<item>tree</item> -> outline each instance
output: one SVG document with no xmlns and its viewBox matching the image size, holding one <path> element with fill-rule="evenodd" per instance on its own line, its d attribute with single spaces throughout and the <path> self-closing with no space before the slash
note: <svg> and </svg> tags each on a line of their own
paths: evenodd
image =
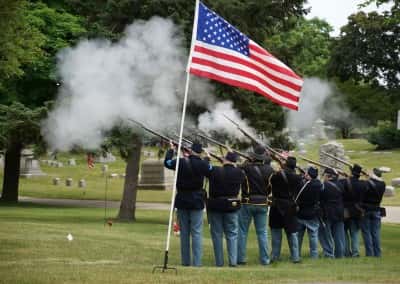
<svg viewBox="0 0 400 284">
<path fill-rule="evenodd" d="M 36 27 L 31 25 L 29 19 L 29 13 L 27 9 L 28 4 L 26 1 L 18 0 L 14 1 L 0 0 L 0 84 L 0 95 L 4 87 L 4 82 L 14 77 L 21 77 L 24 73 L 23 66 L 36 61 L 42 54 L 42 48 L 45 38 Z"/>
<path fill-rule="evenodd" d="M 333 29 L 326 21 L 316 18 L 309 20 L 302 18 L 296 23 L 294 28 L 288 31 L 277 34 L 265 40 L 265 45 L 271 53 L 276 55 L 289 66 L 293 66 L 296 71 L 303 76 L 314 77 L 326 77 L 326 70 L 330 57 L 332 40 L 329 34 Z"/>
<path fill-rule="evenodd" d="M 47 111 L 46 107 L 41 107 L 34 109 L 27 108 L 22 103 L 15 102 L 9 106 L 0 105 L 0 149 L 5 149 L 5 160 L 3 186 L 1 200 L 5 201 L 18 202 L 18 192 L 20 165 L 21 152 L 23 148 L 28 145 L 41 142 L 40 127 L 40 122 L 46 115 Z"/>
<path fill-rule="evenodd" d="M 136 200 L 139 170 L 142 145 L 142 136 L 127 126 L 117 126 L 112 129 L 108 135 L 108 139 L 104 142 L 103 147 L 105 151 L 110 151 L 111 148 L 115 148 L 119 151 L 120 155 L 126 162 L 124 188 L 119 211 L 118 218 L 125 221 L 135 221 Z"/>
<path fill-rule="evenodd" d="M 22 147 L 41 142 L 40 129 L 40 121 L 45 115 L 47 107 L 44 102 L 53 98 L 56 92 L 55 57 L 58 50 L 71 44 L 85 31 L 79 24 L 80 19 L 63 11 L 57 11 L 40 2 L 36 3 L 30 3 L 23 1 L 7 1 L 9 8 L 2 0 L 0 8 L 7 14 L 6 18 L 0 18 L 1 28 L 10 33 L 5 35 L 5 39 L 10 41 L 10 48 L 7 41 L 5 47 L 0 45 L 0 60 L 11 61 L 11 64 L 6 63 L 4 68 L 0 63 L 0 135 L 1 139 L 0 149 L 5 149 L 5 161 L 2 200 L 13 201 L 18 201 L 19 167 Z M 0 37 L 0 44 L 4 38 Z"/>
<path fill-rule="evenodd" d="M 375 11 L 369 13 L 359 12 L 350 16 L 348 24 L 341 28 L 341 33 L 339 38 L 335 41 L 331 59 L 329 66 L 329 75 L 339 77 L 342 81 L 350 80 L 375 85 L 382 85 L 388 88 L 393 89 L 400 87 L 400 74 L 399 76 L 400 64 L 399 50 L 400 42 L 400 6 L 398 1 L 392 1 L 393 5 L 390 11 L 385 11 L 381 14 Z M 380 3 L 390 1 L 377 1 Z"/>
</svg>

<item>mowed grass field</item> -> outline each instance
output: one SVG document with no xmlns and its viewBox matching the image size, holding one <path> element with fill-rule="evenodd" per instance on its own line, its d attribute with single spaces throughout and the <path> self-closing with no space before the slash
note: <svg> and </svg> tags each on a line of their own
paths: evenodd
<svg viewBox="0 0 400 284">
<path fill-rule="evenodd" d="M 400 245 L 398 238 L 400 231 L 400 225 L 382 225 L 382 239 L 383 257 L 378 259 L 362 257 L 354 259 L 343 259 L 333 260 L 325 259 L 311 260 L 307 258 L 307 239 L 303 245 L 303 261 L 299 264 L 289 263 L 286 239 L 283 243 L 283 260 L 266 267 L 259 265 L 256 240 L 254 229 L 250 231 L 248 243 L 248 265 L 236 268 L 225 267 L 221 268 L 214 267 L 212 250 L 208 227 L 205 222 L 203 268 L 186 268 L 179 266 L 179 239 L 173 236 L 171 240 L 170 255 L 170 265 L 178 268 L 177 276 L 173 271 L 152 273 L 153 266 L 162 264 L 164 254 L 168 215 L 168 211 L 138 211 L 136 223 L 114 223 L 112 227 L 103 225 L 103 210 L 94 208 L 59 208 L 22 203 L 18 205 L 0 205 L 0 283 L 167 283 L 325 283 L 399 283 L 400 275 L 399 267 Z M 68 241 L 66 236 L 70 233 L 74 236 L 73 241 Z M 116 212 L 109 213 L 115 216 Z"/>
<path fill-rule="evenodd" d="M 73 155 L 61 152 L 58 156 L 58 161 L 63 162 L 65 167 L 59 168 L 51 167 L 45 163 L 41 163 L 42 170 L 49 175 L 46 176 L 20 180 L 20 195 L 33 197 L 54 198 L 83 199 L 104 199 L 106 184 L 106 180 L 101 171 L 102 164 L 96 163 L 93 169 L 88 169 L 85 155 Z M 392 169 L 391 173 L 384 174 L 384 178 L 387 184 L 391 184 L 391 178 L 400 177 L 400 149 L 387 151 L 374 151 L 374 146 L 370 144 L 365 140 L 359 139 L 336 140 L 344 145 L 346 152 L 352 162 L 356 162 L 368 169 L 375 167 L 386 166 Z M 138 201 L 147 202 L 162 202 L 169 203 L 171 199 L 171 191 L 149 190 L 138 190 Z M 107 185 L 107 199 L 119 201 L 121 199 L 124 179 L 120 177 L 115 178 L 108 178 Z M 108 173 L 124 174 L 126 163 L 117 156 L 117 161 L 112 163 L 108 163 Z M 319 145 L 327 141 L 321 141 L 317 143 L 307 145 L 308 152 L 304 156 L 315 160 L 319 159 L 318 153 Z M 397 188 L 397 192 L 396 197 L 384 198 L 383 203 L 386 205 L 400 205 L 400 192 Z M 77 166 L 73 167 L 67 165 L 68 158 L 75 158 L 77 162 Z M 85 179 L 87 184 L 87 188 L 78 188 L 78 181 L 81 179 Z M 56 186 L 52 185 L 52 178 L 57 177 L 61 178 L 60 185 Z M 73 187 L 66 187 L 65 182 L 66 178 L 73 178 Z M 299 159 L 299 164 L 306 167 L 307 163 Z M 2 182 L 3 173 L 1 171 L 0 176 L 0 182 Z M 147 150 L 157 151 L 157 149 L 145 148 Z M 47 157 L 42 157 L 42 159 L 50 159 Z"/>
</svg>

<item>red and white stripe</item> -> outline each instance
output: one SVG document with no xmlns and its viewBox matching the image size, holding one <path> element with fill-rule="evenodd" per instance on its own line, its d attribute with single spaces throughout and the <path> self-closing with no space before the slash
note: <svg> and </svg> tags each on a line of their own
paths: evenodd
<svg viewBox="0 0 400 284">
<path fill-rule="evenodd" d="M 206 43 L 196 40 L 191 55 L 189 65 L 189 72 L 196 75 L 208 78 L 256 92 L 279 104 L 294 110 L 298 109 L 299 98 L 303 82 L 302 78 L 297 75 L 288 67 L 254 42 L 250 40 L 249 45 L 250 53 L 249 57 L 235 51 Z"/>
</svg>

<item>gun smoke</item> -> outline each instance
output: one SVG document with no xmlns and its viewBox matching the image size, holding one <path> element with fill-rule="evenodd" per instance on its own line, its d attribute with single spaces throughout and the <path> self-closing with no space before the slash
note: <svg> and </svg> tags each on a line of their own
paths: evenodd
<svg viewBox="0 0 400 284">
<path fill-rule="evenodd" d="M 341 95 L 338 91 L 334 84 L 318 78 L 305 78 L 298 111 L 289 111 L 286 117 L 286 126 L 295 138 L 313 138 L 313 129 L 315 129 L 315 122 L 319 119 L 327 120 L 327 124 L 336 121 L 350 119 L 355 119 L 342 99 Z"/>
<path fill-rule="evenodd" d="M 77 145 L 89 149 L 97 148 L 103 141 L 105 132 L 115 126 L 132 119 L 137 120 L 157 130 L 177 129 L 180 121 L 183 98 L 187 52 L 182 45 L 183 41 L 181 34 L 172 21 L 156 17 L 146 21 L 137 21 L 126 28 L 125 35 L 116 44 L 106 40 L 82 40 L 75 47 L 63 49 L 58 55 L 58 75 L 61 79 L 60 91 L 54 108 L 49 114 L 49 118 L 42 122 L 42 132 L 51 149 L 56 149 L 66 151 Z M 206 81 L 192 77 L 190 83 L 189 102 L 206 107 L 215 105 L 216 101 L 213 95 L 213 86 Z"/>
</svg>

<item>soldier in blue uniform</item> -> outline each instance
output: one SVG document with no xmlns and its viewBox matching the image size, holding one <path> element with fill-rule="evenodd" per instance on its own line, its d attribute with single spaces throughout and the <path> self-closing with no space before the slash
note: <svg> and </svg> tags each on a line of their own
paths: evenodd
<svg viewBox="0 0 400 284">
<path fill-rule="evenodd" d="M 366 191 L 363 196 L 362 205 L 365 211 L 365 214 L 361 220 L 361 229 L 365 247 L 366 256 L 371 256 L 380 257 L 381 255 L 380 237 L 381 217 L 381 209 L 380 204 L 386 187 L 385 183 L 381 177 L 382 173 L 379 169 L 374 168 L 367 182 L 367 187 Z"/>
<path fill-rule="evenodd" d="M 209 174 L 212 167 L 209 163 L 209 156 L 205 159 L 201 159 L 202 145 L 196 142 L 192 145 L 187 157 L 180 158 L 177 182 L 177 193 L 175 199 L 175 208 L 177 208 L 177 213 L 180 230 L 181 256 L 182 265 L 187 266 L 201 266 L 202 252 L 202 247 L 203 213 L 205 198 L 205 191 L 203 188 L 204 177 Z M 167 151 L 164 164 L 168 169 L 175 170 L 177 160 L 173 158 L 174 154 L 174 146 L 171 142 L 171 148 Z M 190 238 L 192 242 L 192 246 L 190 251 Z M 193 257 L 191 260 L 191 250 Z"/>
<path fill-rule="evenodd" d="M 237 265 L 238 233 L 238 212 L 240 208 L 240 201 L 239 196 L 241 185 L 244 182 L 245 176 L 242 170 L 236 167 L 237 154 L 233 152 L 228 152 L 225 157 L 223 162 L 223 166 L 214 166 L 209 175 L 209 199 L 207 203 L 208 217 L 210 225 L 211 236 L 213 244 L 216 266 L 224 266 L 223 245 L 223 234 L 225 237 L 227 246 L 229 266 L 234 267 Z"/>
<path fill-rule="evenodd" d="M 271 229 L 272 247 L 271 260 L 276 261 L 280 259 L 282 236 L 282 229 L 285 229 L 290 251 L 291 259 L 294 263 L 298 263 L 300 260 L 298 245 L 298 225 L 296 215 L 296 207 L 294 201 L 294 196 L 301 188 L 303 183 L 301 176 L 297 174 L 295 170 L 296 166 L 296 157 L 288 157 L 283 169 L 273 174 L 270 179 L 273 200 L 270 210 L 269 221 L 269 225 Z"/>
<path fill-rule="evenodd" d="M 297 194 L 295 200 L 300 209 L 297 213 L 299 227 L 298 231 L 299 249 L 299 254 L 301 254 L 301 250 L 303 238 L 306 229 L 307 231 L 309 240 L 310 256 L 312 258 L 318 258 L 318 237 L 320 206 L 320 196 L 322 189 L 322 184 L 318 178 L 318 168 L 310 167 L 307 172 L 305 176 L 306 182 Z"/>
<path fill-rule="evenodd" d="M 246 176 L 246 180 L 242 188 L 242 206 L 239 212 L 239 227 L 238 250 L 238 264 L 246 264 L 246 246 L 249 227 L 253 219 L 257 236 L 259 252 L 259 260 L 262 265 L 268 265 L 270 261 L 268 250 L 267 218 L 268 210 L 267 197 L 269 194 L 269 179 L 273 172 L 273 170 L 270 164 L 271 158 L 267 155 L 264 147 L 257 145 L 251 155 L 252 161 L 244 163 L 241 167 Z"/>
<path fill-rule="evenodd" d="M 344 256 L 345 252 L 345 244 L 344 221 L 343 213 L 344 209 L 343 204 L 343 184 L 338 182 L 338 176 L 337 172 L 330 168 L 324 170 L 324 188 L 321 194 L 321 204 L 323 215 L 323 221 L 326 226 L 320 226 L 319 231 L 319 238 L 323 251 L 324 257 L 335 258 L 340 258 Z"/>
<path fill-rule="evenodd" d="M 361 203 L 363 199 L 363 195 L 366 190 L 366 183 L 364 180 L 360 180 L 360 177 L 362 169 L 360 165 L 356 164 L 351 168 L 351 177 L 349 178 L 339 180 L 342 184 L 344 189 L 343 202 L 344 200 L 344 214 L 345 220 L 344 224 L 345 228 L 345 255 L 348 257 L 359 257 L 359 242 L 360 222 L 364 212 L 363 208 L 361 207 Z"/>
</svg>

